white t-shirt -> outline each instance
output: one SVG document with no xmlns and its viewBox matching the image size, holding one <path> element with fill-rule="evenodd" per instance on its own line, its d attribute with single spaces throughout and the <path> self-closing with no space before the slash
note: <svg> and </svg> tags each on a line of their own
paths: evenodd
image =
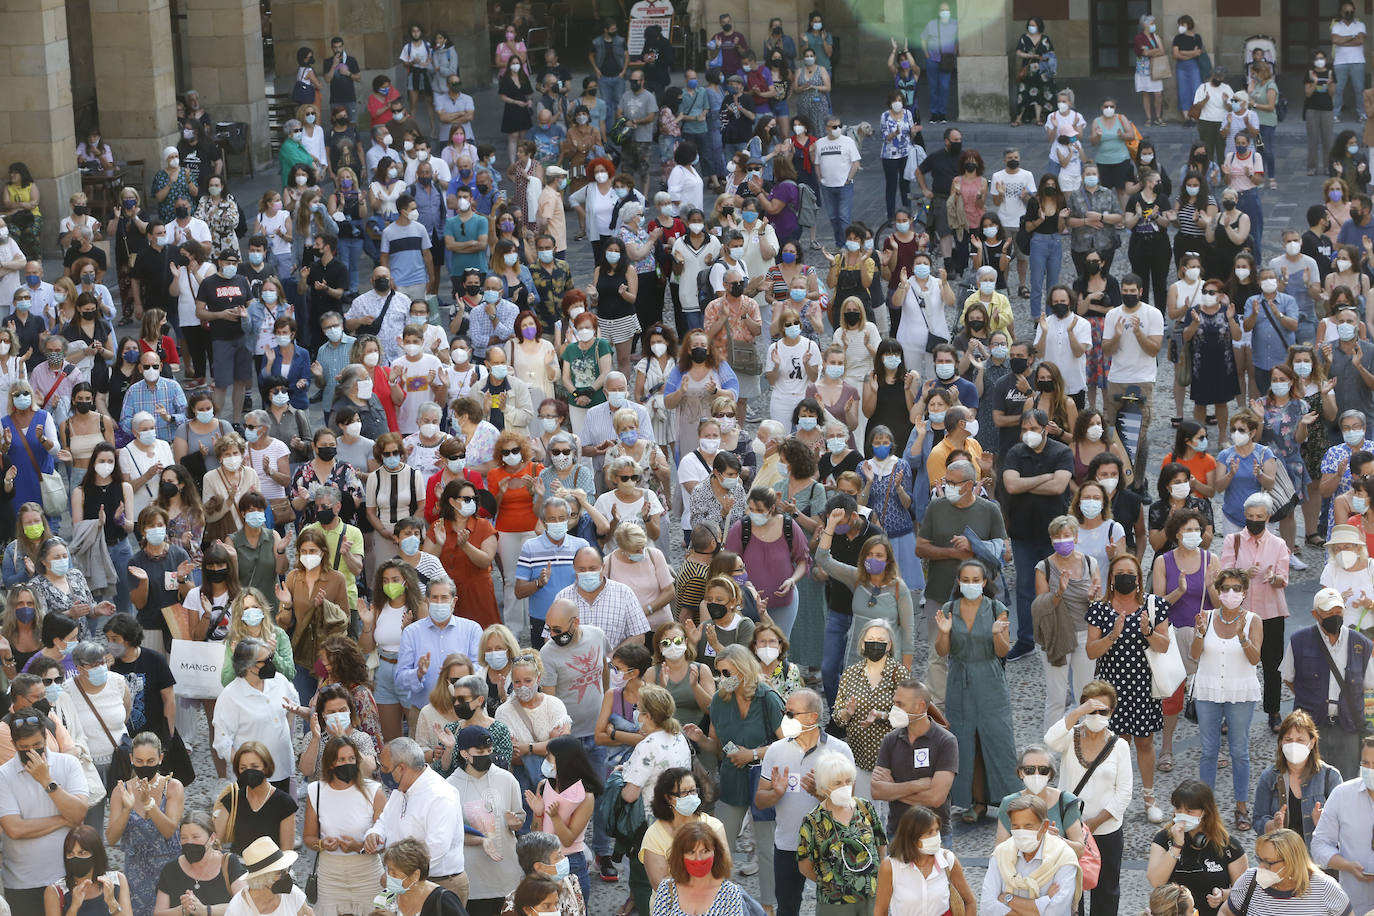
<svg viewBox="0 0 1374 916">
<path fill-rule="evenodd" d="M 292 252 L 291 242 L 283 239 L 276 233 L 284 228 L 292 216 L 287 210 L 283 209 L 275 214 L 259 213 L 258 222 L 262 226 L 263 234 L 268 236 L 269 241 L 273 255 L 278 258 L 290 256 Z"/>
<path fill-rule="evenodd" d="M 841 187 L 849 182 L 849 174 L 852 164 L 861 161 L 862 157 L 854 140 L 847 136 L 843 135 L 833 140 L 826 136 L 817 141 L 814 148 L 814 155 L 819 166 L 820 182 L 825 187 Z"/>
<path fill-rule="evenodd" d="M 704 184 L 702 178 L 695 170 L 677 164 L 670 174 L 667 187 L 670 199 L 679 203 L 679 212 L 684 214 L 692 207 L 702 209 L 704 202 Z"/>
<path fill-rule="evenodd" d="M 1332 63 L 1338 66 L 1344 64 L 1363 64 L 1365 60 L 1364 46 L 1339 46 L 1333 44 L 1333 50 Z M 1348 25 L 1338 19 L 1332 22 L 1330 32 L 1333 37 L 1345 37 L 1364 36 L 1367 30 L 1364 22 L 1355 17 Z"/>
<path fill-rule="evenodd" d="M 814 340 L 801 336 L 796 344 L 789 344 L 781 338 L 770 345 L 764 361 L 764 371 L 771 371 L 775 353 L 779 358 L 780 372 L 777 381 L 772 386 L 772 397 L 784 400 L 795 400 L 804 397 L 807 386 L 811 383 L 807 373 L 807 367 L 812 366 L 819 368 L 821 361 L 820 349 Z"/>
<path fill-rule="evenodd" d="M 428 377 L 432 371 L 439 379 L 442 365 L 436 356 L 423 352 L 414 362 L 403 356 L 392 363 L 392 367 L 402 367 L 405 380 L 402 385 L 405 394 L 403 403 L 398 407 L 397 420 L 399 431 L 404 435 L 409 435 L 418 431 L 418 411 L 423 404 L 434 399 Z"/>
<path fill-rule="evenodd" d="M 1036 187 L 1035 180 L 1032 172 L 1025 168 L 1020 168 L 1013 174 L 1004 169 L 993 174 L 991 181 L 992 193 L 997 193 L 999 182 L 1001 186 L 1002 202 L 995 207 L 999 220 L 1009 233 L 1014 233 L 1026 209 L 1026 202 L 1021 196 L 1022 191 L 1034 195 Z"/>
<path fill-rule="evenodd" d="M 201 282 L 207 277 L 215 273 L 216 268 L 213 263 L 204 263 L 192 278 L 190 268 L 184 266 L 177 269 L 180 274 L 177 314 L 179 327 L 199 326 L 201 322 L 196 316 L 196 306 L 195 297 Z"/>
<path fill-rule="evenodd" d="M 1374 598 L 1374 564 L 1367 564 L 1363 570 L 1347 571 L 1336 560 L 1329 560 L 1324 567 L 1319 580 L 1320 586 L 1333 588 L 1341 593 L 1346 602 L 1344 616 L 1345 623 L 1358 629 L 1370 627 L 1371 623 L 1368 612 L 1354 606 L 1355 602 Z"/>
<path fill-rule="evenodd" d="M 675 735 L 659 730 L 649 735 L 636 744 L 622 772 L 625 784 L 638 786 L 643 790 L 642 799 L 646 813 L 651 812 L 657 782 L 662 773 L 673 767 L 691 768 L 691 752 L 686 738 L 680 733 Z"/>
<path fill-rule="evenodd" d="M 1112 364 L 1108 377 L 1109 383 L 1124 384 L 1154 383 L 1157 377 L 1157 355 L 1148 355 L 1142 349 L 1134 331 L 1124 326 L 1128 316 L 1124 306 L 1118 306 L 1108 312 L 1104 321 L 1103 342 L 1121 336 L 1120 346 L 1112 356 Z M 1163 336 L 1163 314 L 1149 303 L 1141 302 L 1134 313 L 1140 320 L 1145 337 Z"/>
<path fill-rule="evenodd" d="M 1037 325 L 1035 344 L 1037 348 L 1043 347 L 1044 359 L 1058 366 L 1064 378 L 1065 394 L 1072 395 L 1086 390 L 1086 364 L 1087 350 L 1091 348 L 1091 327 L 1086 319 L 1072 313 L 1061 319 L 1052 314 L 1046 315 L 1046 325 Z M 1085 349 L 1083 355 L 1074 358 L 1071 348 L 1070 339 L 1076 339 Z"/>
<path fill-rule="evenodd" d="M 1195 91 L 1193 103 L 1205 100 L 1199 119 L 1207 121 L 1219 122 L 1223 121 L 1228 110 L 1228 105 L 1232 89 L 1224 82 L 1219 86 L 1213 86 L 1210 81 L 1204 81 Z"/>
<path fill-rule="evenodd" d="M 597 498 L 595 508 L 609 521 L 613 507 L 619 520 L 633 519 L 640 520 L 657 516 L 663 513 L 662 503 L 654 493 L 646 488 L 641 487 L 641 498 L 631 503 L 627 503 L 619 499 L 613 491 L 607 491 Z"/>
<path fill-rule="evenodd" d="M 680 460 L 677 475 L 681 491 L 680 496 L 684 510 L 681 514 L 681 526 L 684 531 L 690 531 L 693 526 L 692 514 L 688 508 L 690 496 L 685 484 L 694 483 L 698 486 L 707 485 L 712 472 L 709 465 L 703 465 L 694 452 L 690 452 Z M 708 462 L 714 459 L 714 455 L 707 456 Z"/>
</svg>

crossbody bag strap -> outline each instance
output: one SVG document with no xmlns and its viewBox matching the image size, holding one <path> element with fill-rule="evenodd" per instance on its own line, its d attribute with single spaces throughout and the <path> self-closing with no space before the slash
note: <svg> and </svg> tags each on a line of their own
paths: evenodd
<svg viewBox="0 0 1374 916">
<path fill-rule="evenodd" d="M 1073 793 L 1075 796 L 1079 796 L 1088 781 L 1097 768 L 1102 764 L 1112 751 L 1118 739 L 1118 735 L 1112 735 L 1096 758 L 1091 762 L 1076 786 Z"/>
<path fill-rule="evenodd" d="M 1346 680 L 1344 674 L 1339 670 L 1329 649 L 1323 645 L 1323 656 L 1332 675 L 1341 689 L 1336 700 L 1339 705 L 1344 705 L 1348 707 L 1347 711 L 1351 716 L 1357 727 L 1363 722 L 1362 710 L 1358 713 L 1354 706 L 1350 704 L 1348 695 L 1344 687 Z"/>
<path fill-rule="evenodd" d="M 97 721 L 100 725 L 110 743 L 112 749 L 117 749 L 119 744 L 114 738 L 108 727 L 101 716 L 88 695 L 78 682 L 76 685 L 79 692 L 91 710 Z"/>
</svg>

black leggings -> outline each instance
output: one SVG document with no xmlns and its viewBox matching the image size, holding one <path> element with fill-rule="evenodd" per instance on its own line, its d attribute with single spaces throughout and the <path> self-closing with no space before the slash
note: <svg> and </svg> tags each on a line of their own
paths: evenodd
<svg viewBox="0 0 1374 916">
<path fill-rule="evenodd" d="M 181 327 L 181 332 L 186 355 L 183 359 L 189 359 L 190 367 L 185 371 L 188 377 L 200 379 L 207 377 L 207 366 L 211 358 L 212 339 L 209 329 L 198 325 Z"/>
<path fill-rule="evenodd" d="M 1111 833 L 1094 836 L 1101 855 L 1100 875 L 1096 887 L 1085 896 L 1090 897 L 1090 916 L 1117 916 L 1120 898 L 1120 877 L 1123 852 L 1123 829 L 1119 828 Z M 1124 736 L 1121 740 L 1130 740 Z"/>
<path fill-rule="evenodd" d="M 1170 243 L 1166 234 L 1161 231 L 1153 233 L 1132 233 L 1128 250 L 1128 256 L 1132 271 L 1140 276 L 1142 282 L 1141 297 L 1163 311 L 1167 300 L 1168 275 L 1170 267 Z M 1152 292 L 1153 298 L 1146 298 Z"/>
<path fill-rule="evenodd" d="M 1263 641 L 1261 647 L 1261 664 L 1263 672 L 1263 708 L 1266 714 L 1279 713 L 1282 685 L 1279 668 L 1284 652 L 1284 617 L 1263 620 Z"/>
<path fill-rule="evenodd" d="M 901 204 L 903 208 L 910 208 L 910 183 L 903 175 L 907 159 L 903 158 L 883 158 L 882 162 L 886 185 L 885 190 L 885 196 L 887 219 L 892 220 L 895 214 L 897 196 L 900 191 Z"/>
</svg>

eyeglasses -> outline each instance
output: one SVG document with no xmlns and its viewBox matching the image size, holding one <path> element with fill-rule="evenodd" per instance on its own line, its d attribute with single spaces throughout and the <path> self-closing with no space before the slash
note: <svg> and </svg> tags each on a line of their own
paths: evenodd
<svg viewBox="0 0 1374 916">
<path fill-rule="evenodd" d="M 632 482 L 636 483 L 640 481 L 641 477 L 638 473 L 631 475 L 618 477 L 620 482 Z"/>
<path fill-rule="evenodd" d="M 1054 771 L 1052 767 L 1048 765 L 1027 765 L 1019 768 L 1019 772 L 1023 775 L 1036 775 L 1052 776 Z"/>
<path fill-rule="evenodd" d="M 661 648 L 667 648 L 671 646 L 678 646 L 685 645 L 685 639 L 681 636 L 661 639 L 659 644 Z"/>
<path fill-rule="evenodd" d="M 519 446 L 514 448 L 506 449 L 502 450 L 502 455 L 517 455 L 521 454 L 522 450 Z"/>
<path fill-rule="evenodd" d="M 54 684 L 63 684 L 65 679 L 64 675 L 60 674 L 50 678 L 42 678 L 42 683 L 46 686 L 50 686 Z"/>
<path fill-rule="evenodd" d="M 554 456 L 570 456 L 573 452 L 569 449 L 550 449 L 550 454 Z"/>
<path fill-rule="evenodd" d="M 389 457 L 400 457 L 401 452 L 397 451 L 386 451 L 382 453 L 382 458 Z"/>
</svg>

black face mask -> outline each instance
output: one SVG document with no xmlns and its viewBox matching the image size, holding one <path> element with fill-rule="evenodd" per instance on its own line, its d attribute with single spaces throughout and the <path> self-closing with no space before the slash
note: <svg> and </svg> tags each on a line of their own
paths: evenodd
<svg viewBox="0 0 1374 916">
<path fill-rule="evenodd" d="M 229 572 L 227 568 L 219 569 L 207 569 L 203 571 L 204 578 L 208 581 L 217 584 L 227 582 Z"/>
<path fill-rule="evenodd" d="M 44 717 L 48 716 L 51 711 L 51 703 L 44 697 L 30 704 L 30 707 Z"/>
<path fill-rule="evenodd" d="M 1054 387 L 1054 382 L 1049 379 L 1038 379 L 1036 382 L 1036 388 L 1038 392 L 1048 393 L 1053 391 Z"/>
<path fill-rule="evenodd" d="M 982 319 L 972 319 L 966 322 L 968 328 L 975 331 L 982 331 L 986 326 L 986 322 Z"/>
<path fill-rule="evenodd" d="M 707 603 L 707 610 L 713 620 L 719 620 L 724 618 L 727 614 L 729 610 L 727 605 L 719 603 Z"/>
<path fill-rule="evenodd" d="M 1212 85 L 1216 86 L 1220 86 L 1222 83 L 1222 77 L 1213 77 L 1211 80 Z"/>
<path fill-rule="evenodd" d="M 947 143 L 947 150 L 951 155 L 958 156 L 962 150 L 962 141 L 951 141 Z"/>
<path fill-rule="evenodd" d="M 93 403 L 84 401 L 75 403 L 74 406 L 77 412 L 81 414 L 86 414 L 93 410 Z"/>
<path fill-rule="evenodd" d="M 857 312 L 845 312 L 844 319 L 846 324 L 852 326 L 856 326 L 859 324 L 862 317 L 861 313 Z"/>
<path fill-rule="evenodd" d="M 1339 634 L 1343 624 L 1343 614 L 1335 614 L 1328 617 L 1322 618 L 1319 622 L 1321 629 L 1327 633 L 1334 636 Z"/>
<path fill-rule="evenodd" d="M 484 773 L 491 769 L 493 761 L 492 755 L 474 755 L 470 760 L 471 767 L 478 773 Z"/>
<path fill-rule="evenodd" d="M 862 654 L 867 659 L 874 662 L 879 661 L 886 656 L 888 649 L 888 643 L 881 641 L 864 641 L 862 645 Z"/>
<path fill-rule="evenodd" d="M 708 356 L 708 350 L 704 347 L 693 347 L 690 351 L 690 356 L 693 362 L 699 364 L 706 363 Z"/>
<path fill-rule="evenodd" d="M 321 446 L 316 449 L 318 456 L 322 459 L 327 461 L 335 458 L 337 454 L 337 446 Z"/>
<path fill-rule="evenodd" d="M 93 857 L 88 857 L 82 858 L 68 855 L 65 859 L 65 868 L 69 883 L 76 883 L 71 879 L 78 879 L 90 873 L 93 868 Z"/>
<path fill-rule="evenodd" d="M 1063 302 L 1055 302 L 1050 305 L 1051 312 L 1057 317 L 1062 318 L 1067 316 L 1070 308 L 1069 303 Z"/>
<path fill-rule="evenodd" d="M 164 499 L 170 499 L 178 495 L 180 488 L 178 484 L 174 482 L 162 482 L 159 487 L 159 496 Z"/>
<path fill-rule="evenodd" d="M 1086 274 L 1094 276 L 1100 273 L 1102 266 L 1100 262 L 1086 262 L 1085 265 Z"/>
<path fill-rule="evenodd" d="M 1267 521 L 1263 520 L 1256 520 L 1246 519 L 1246 525 L 1247 531 L 1253 536 L 1257 537 L 1263 533 L 1267 526 Z"/>
<path fill-rule="evenodd" d="M 481 294 L 481 287 L 474 285 L 472 286 L 465 286 L 465 292 L 468 297 L 475 298 Z"/>
<path fill-rule="evenodd" d="M 1137 586 L 1137 576 L 1133 573 L 1118 573 L 1114 576 L 1113 583 L 1115 591 L 1119 594 L 1125 595 L 1135 593 Z"/>
<path fill-rule="evenodd" d="M 84 310 L 80 313 L 83 320 L 94 320 L 96 317 L 96 311 L 91 311 Z"/>
<path fill-rule="evenodd" d="M 1025 357 L 1014 357 L 1009 360 L 1010 367 L 1014 374 L 1024 374 L 1029 367 L 1030 363 L 1029 359 Z"/>
<path fill-rule="evenodd" d="M 255 769 L 248 769 L 239 773 L 237 779 L 238 784 L 241 788 L 248 789 L 259 787 L 265 783 L 267 779 L 266 775 L 263 771 Z"/>
<path fill-rule="evenodd" d="M 200 843 L 182 843 L 180 848 L 182 853 L 190 864 L 194 864 L 203 860 L 207 852 L 207 845 Z"/>
<path fill-rule="evenodd" d="M 265 681 L 271 680 L 277 676 L 278 670 L 273 659 L 268 658 L 262 665 L 259 675 L 260 678 Z"/>
<path fill-rule="evenodd" d="M 466 702 L 454 701 L 454 711 L 458 718 L 462 720 L 470 719 L 476 711 L 476 707 Z"/>
<path fill-rule="evenodd" d="M 269 889 L 276 894 L 288 894 L 293 890 L 294 886 L 292 879 L 289 872 L 283 872 L 274 882 Z"/>
<path fill-rule="evenodd" d="M 1139 303 L 1139 294 L 1128 294 L 1122 293 L 1121 297 L 1122 299 L 1123 305 L 1129 308 L 1134 307 Z"/>
<path fill-rule="evenodd" d="M 132 768 L 135 774 L 142 779 L 153 779 L 158 774 L 159 768 L 157 765 L 133 765 Z"/>
<path fill-rule="evenodd" d="M 551 635 L 551 640 L 561 647 L 565 647 L 570 644 L 575 635 L 570 631 L 565 631 L 561 633 Z"/>
<path fill-rule="evenodd" d="M 333 769 L 333 776 L 342 782 L 351 783 L 355 780 L 359 772 L 359 766 L 355 763 L 336 765 Z"/>
<path fill-rule="evenodd" d="M 969 162 L 964 164 L 964 172 L 968 174 L 972 174 L 976 173 L 977 169 L 977 164 L 973 162 Z"/>
<path fill-rule="evenodd" d="M 183 206 L 175 206 L 174 212 L 177 219 L 184 219 L 190 216 L 190 212 L 189 207 Z"/>
<path fill-rule="evenodd" d="M 642 81 L 636 80 L 631 80 L 630 83 L 631 90 L 637 92 L 642 88 Z"/>
<path fill-rule="evenodd" d="M 1005 163 L 1007 170 L 1015 170 L 1019 168 L 1020 164 L 1019 159 L 1010 159 Z"/>
<path fill-rule="evenodd" d="M 390 290 L 390 282 L 389 278 L 380 277 L 373 280 L 373 289 L 379 294 L 386 295 Z"/>
<path fill-rule="evenodd" d="M 322 525 L 328 526 L 333 523 L 337 516 L 336 511 L 332 508 L 316 509 L 316 520 Z"/>
</svg>

